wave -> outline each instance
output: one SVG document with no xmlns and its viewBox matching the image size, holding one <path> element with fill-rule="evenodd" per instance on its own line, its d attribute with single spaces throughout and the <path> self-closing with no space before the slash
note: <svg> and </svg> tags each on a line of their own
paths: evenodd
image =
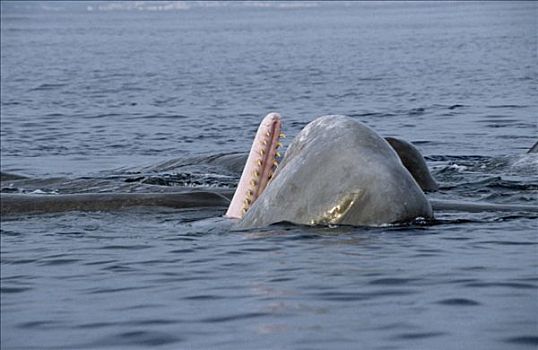
<svg viewBox="0 0 538 350">
<path fill-rule="evenodd" d="M 293 1 L 239 1 L 235 2 L 203 1 L 103 1 L 96 2 L 92 1 L 61 2 L 38 1 L 34 2 L 15 2 L 3 4 L 1 9 L 6 13 L 18 13 L 55 12 L 59 13 L 66 12 L 177 12 L 195 9 L 201 9 L 208 8 L 215 9 L 238 8 L 279 9 L 285 10 L 289 9 L 312 8 L 329 5 L 334 6 L 335 4 L 316 1 L 303 1 L 299 2 Z M 349 6 L 351 2 L 340 2 L 336 5 L 342 5 Z"/>
</svg>

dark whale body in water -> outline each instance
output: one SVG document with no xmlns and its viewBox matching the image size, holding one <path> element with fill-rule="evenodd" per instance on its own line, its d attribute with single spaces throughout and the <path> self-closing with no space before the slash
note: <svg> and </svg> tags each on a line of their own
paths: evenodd
<svg viewBox="0 0 538 350">
<path fill-rule="evenodd" d="M 135 207 L 166 207 L 180 209 L 203 207 L 221 207 L 226 208 L 229 204 L 230 199 L 225 196 L 231 196 L 230 191 L 221 193 L 206 191 L 193 191 L 195 192 L 163 193 L 99 193 L 55 195 L 17 194 L 1 194 L 1 215 L 54 213 L 68 211 L 101 211 L 120 210 Z"/>
<path fill-rule="evenodd" d="M 435 180 L 429 171 L 426 163 L 423 157 L 417 149 L 409 142 L 393 137 L 386 137 L 385 139 L 391 146 L 395 150 L 406 169 L 409 171 L 422 190 L 426 192 L 437 191 L 439 187 Z"/>
</svg>

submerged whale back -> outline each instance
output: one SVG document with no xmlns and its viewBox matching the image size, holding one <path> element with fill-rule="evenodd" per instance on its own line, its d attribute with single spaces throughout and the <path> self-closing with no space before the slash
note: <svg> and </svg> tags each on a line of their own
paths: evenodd
<svg viewBox="0 0 538 350">
<path fill-rule="evenodd" d="M 409 221 L 417 217 L 432 217 L 432 212 L 429 203 L 418 185 L 402 164 L 397 154 L 384 139 L 367 126 L 348 117 L 340 116 L 325 116 L 315 120 L 305 127 L 294 139 L 278 169 L 273 180 L 240 222 L 239 227 L 257 227 L 283 221 L 307 225 L 326 224 L 377 225 Z"/>
<path fill-rule="evenodd" d="M 397 153 L 402 163 L 410 173 L 421 188 L 425 192 L 437 191 L 439 188 L 435 180 L 431 174 L 423 157 L 417 149 L 410 143 L 406 141 L 392 137 L 386 137 L 385 139 Z"/>
</svg>

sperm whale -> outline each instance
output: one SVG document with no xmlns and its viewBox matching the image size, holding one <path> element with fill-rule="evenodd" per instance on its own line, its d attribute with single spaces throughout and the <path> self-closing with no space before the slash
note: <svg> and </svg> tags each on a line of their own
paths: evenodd
<svg viewBox="0 0 538 350">
<path fill-rule="evenodd" d="M 397 154 L 387 141 L 366 125 L 348 117 L 331 115 L 318 118 L 306 126 L 296 137 L 289 147 L 282 161 L 270 182 L 263 190 L 255 185 L 266 183 L 267 179 L 260 178 L 260 172 L 244 171 L 240 182 L 253 183 L 253 192 L 258 194 L 252 202 L 249 197 L 250 192 L 237 192 L 229 208 L 234 208 L 240 203 L 244 204 L 243 213 L 234 216 L 242 218 L 238 225 L 245 228 L 263 226 L 282 221 L 308 225 L 329 224 L 366 225 L 370 226 L 406 222 L 418 218 L 431 219 L 433 215 L 431 206 L 420 187 L 402 163 Z M 277 144 L 262 143 L 264 153 L 271 153 Z M 266 117 L 275 120 L 280 117 L 274 114 Z M 259 148 L 259 141 L 255 139 L 253 148 Z"/>
</svg>

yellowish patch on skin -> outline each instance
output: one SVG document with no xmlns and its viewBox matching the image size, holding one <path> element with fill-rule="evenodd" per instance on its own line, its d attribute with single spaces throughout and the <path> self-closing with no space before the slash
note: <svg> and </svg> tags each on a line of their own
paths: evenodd
<svg viewBox="0 0 538 350">
<path fill-rule="evenodd" d="M 344 195 L 334 206 L 330 208 L 326 211 L 317 219 L 311 220 L 310 225 L 333 225 L 341 223 L 342 220 L 349 211 L 355 202 L 359 199 L 363 192 L 364 191 L 359 190 L 359 191 L 349 193 Z"/>
</svg>

